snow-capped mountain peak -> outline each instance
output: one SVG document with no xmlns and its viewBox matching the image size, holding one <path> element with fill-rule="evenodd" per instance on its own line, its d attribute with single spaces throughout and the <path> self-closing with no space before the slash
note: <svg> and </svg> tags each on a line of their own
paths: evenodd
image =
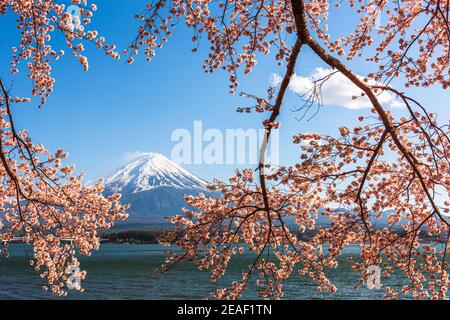
<svg viewBox="0 0 450 320">
<path fill-rule="evenodd" d="M 179 189 L 206 189 L 206 182 L 187 171 L 161 154 L 155 153 L 146 153 L 131 161 L 118 169 L 112 174 L 105 178 L 105 185 L 107 190 L 112 192 L 127 193 L 137 193 L 162 187 L 171 187 Z"/>
</svg>

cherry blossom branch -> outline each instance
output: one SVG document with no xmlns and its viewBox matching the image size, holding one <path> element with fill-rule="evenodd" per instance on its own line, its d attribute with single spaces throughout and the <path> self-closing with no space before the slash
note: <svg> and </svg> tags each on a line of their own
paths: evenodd
<svg viewBox="0 0 450 320">
<path fill-rule="evenodd" d="M 395 131 L 387 114 L 369 85 L 365 83 L 361 80 L 340 61 L 328 54 L 320 44 L 310 36 L 305 21 L 305 12 L 303 0 L 291 2 L 299 38 L 303 39 L 303 42 L 307 45 L 326 63 L 331 67 L 339 71 L 349 80 L 364 92 L 377 112 L 387 131 L 400 151 L 410 164 L 418 178 L 422 186 L 423 190 L 426 194 L 436 213 L 438 214 L 442 221 L 450 227 L 450 225 L 443 217 L 433 198 L 430 193 L 423 177 L 420 171 L 417 167 L 417 159 L 409 152 L 407 150 L 400 141 Z"/>
</svg>

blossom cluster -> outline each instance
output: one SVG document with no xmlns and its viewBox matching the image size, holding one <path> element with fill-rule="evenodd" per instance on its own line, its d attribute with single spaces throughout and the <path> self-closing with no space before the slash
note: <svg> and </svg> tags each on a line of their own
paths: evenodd
<svg viewBox="0 0 450 320">
<path fill-rule="evenodd" d="M 401 74 L 405 76 L 407 86 L 428 86 L 439 82 L 445 89 L 450 83 L 448 72 L 450 62 L 448 58 L 450 45 L 448 33 L 448 9 L 443 2 L 436 0 L 430 1 L 416 0 L 396 2 L 373 0 L 368 1 L 356 0 L 343 1 L 309 0 L 304 2 L 305 14 L 312 34 L 325 44 L 331 53 L 335 53 L 350 60 L 362 56 L 364 50 L 374 47 L 374 52 L 365 55 L 367 60 L 379 65 L 368 76 L 377 81 L 389 81 Z M 203 69 L 208 73 L 220 68 L 230 73 L 230 92 L 234 93 L 239 84 L 237 80 L 237 70 L 241 68 L 246 75 L 257 65 L 258 53 L 267 55 L 273 52 L 275 58 L 280 64 L 289 57 L 291 39 L 296 30 L 290 1 L 263 0 L 259 1 L 235 0 L 228 1 L 192 0 L 155 0 L 148 3 L 144 11 L 135 17 L 141 22 L 136 39 L 125 52 L 130 54 L 129 63 L 133 62 L 135 56 L 142 47 L 147 60 L 154 59 L 156 48 L 161 48 L 172 34 L 172 29 L 182 20 L 187 27 L 193 30 L 192 40 L 195 44 L 192 51 L 196 53 L 201 37 L 205 36 L 209 42 L 208 55 L 203 64 Z M 328 24 L 330 10 L 345 6 L 361 21 L 355 25 L 354 32 L 337 36 Z"/>
<path fill-rule="evenodd" d="M 105 54 L 116 59 L 120 58 L 115 46 L 106 44 L 104 37 L 100 37 L 97 30 L 87 30 L 86 27 L 91 21 L 93 14 L 97 9 L 96 4 L 88 4 L 88 0 L 71 0 L 72 5 L 59 4 L 55 1 L 45 0 L 0 0 L 0 15 L 12 13 L 17 16 L 17 28 L 20 32 L 20 43 L 12 48 L 11 72 L 15 74 L 20 71 L 21 63 L 25 63 L 28 70 L 27 76 L 33 81 L 32 95 L 40 97 L 40 105 L 44 105 L 48 97 L 54 89 L 55 79 L 52 75 L 52 62 L 60 59 L 66 52 L 62 49 L 57 49 L 52 46 L 52 38 L 58 36 L 57 32 L 61 34 L 65 40 L 67 48 L 83 67 L 86 72 L 89 68 L 88 58 L 83 54 L 84 50 L 83 42 L 90 42 L 103 50 Z M 71 5 L 77 10 L 70 11 Z"/>
<path fill-rule="evenodd" d="M 126 212 L 127 206 L 120 204 L 118 194 L 106 197 L 102 194 L 104 187 L 101 181 L 90 187 L 86 187 L 82 181 L 83 175 L 73 175 L 74 166 L 62 164 L 68 153 L 61 150 L 51 153 L 40 144 L 33 144 L 28 134 L 24 131 L 16 131 L 10 109 L 10 104 L 18 99 L 10 99 L 4 90 L 4 95 L 0 100 L 0 240 L 2 254 L 7 255 L 9 243 L 17 237 L 22 238 L 23 243 L 32 246 L 33 254 L 30 265 L 49 283 L 42 288 L 49 289 L 56 295 L 66 295 L 66 282 L 69 276 L 66 272 L 69 266 L 79 265 L 77 255 L 90 255 L 93 250 L 98 250 L 100 243 L 99 231 L 112 227 L 116 221 L 124 220 L 127 216 Z M 85 278 L 86 272 L 80 272 L 80 278 Z"/>
</svg>

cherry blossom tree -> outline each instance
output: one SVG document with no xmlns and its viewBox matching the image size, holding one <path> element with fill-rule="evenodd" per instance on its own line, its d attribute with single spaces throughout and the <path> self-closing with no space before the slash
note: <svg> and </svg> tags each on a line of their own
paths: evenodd
<svg viewBox="0 0 450 320">
<path fill-rule="evenodd" d="M 30 98 L 15 97 L 11 94 L 12 90 L 0 79 L 0 236 L 1 254 L 7 257 L 9 244 L 18 237 L 26 244 L 33 245 L 33 255 L 29 264 L 49 283 L 42 288 L 58 295 L 66 295 L 66 282 L 72 274 L 67 271 L 79 267 L 78 254 L 89 255 L 100 246 L 99 231 L 112 227 L 116 221 L 126 219 L 126 207 L 119 202 L 120 195 L 103 196 L 103 183 L 99 182 L 91 187 L 84 186 L 81 175 L 73 175 L 74 167 L 62 164 L 67 155 L 62 149 L 52 153 L 40 144 L 34 144 L 26 131 L 16 129 L 13 117 L 14 107 L 18 104 L 31 102 Z M 12 49 L 11 73 L 16 74 L 21 68 L 21 64 L 25 64 L 28 78 L 33 81 L 32 95 L 39 97 L 41 107 L 52 91 L 55 81 L 51 74 L 51 61 L 59 58 L 65 51 L 55 51 L 50 44 L 53 33 L 58 32 L 65 37 L 67 47 L 75 58 L 88 70 L 88 60 L 83 54 L 83 42 L 92 42 L 110 56 L 118 58 L 113 46 L 107 45 L 103 37 L 98 37 L 98 32 L 84 30 L 96 8 L 93 4 L 88 6 L 86 1 L 72 1 L 76 6 L 76 14 L 72 14 L 56 1 L 14 0 L 0 0 L 0 15 L 13 14 L 17 17 L 17 28 L 21 36 L 20 43 Z M 86 274 L 85 270 L 76 275 L 83 279 Z M 80 286 L 73 289 L 83 290 Z"/>
<path fill-rule="evenodd" d="M 401 289 L 387 288 L 386 298 L 396 298 L 401 294 L 409 294 L 416 298 L 446 298 L 449 284 L 447 255 L 450 231 L 449 208 L 449 123 L 439 124 L 436 115 L 431 113 L 419 102 L 391 86 L 393 78 L 403 80 L 406 87 L 440 85 L 445 89 L 448 85 L 449 53 L 448 1 L 329 1 L 325 0 L 255 1 L 230 1 L 156 0 L 147 4 L 146 9 L 136 17 L 142 21 L 137 37 L 126 52 L 131 63 L 141 49 L 149 61 L 172 33 L 172 29 L 182 20 L 193 31 L 194 53 L 203 35 L 209 40 L 210 51 L 203 65 L 205 72 L 210 73 L 220 68 L 230 73 L 230 92 L 234 93 L 239 85 L 237 75 L 241 68 L 246 75 L 255 67 L 257 54 L 273 54 L 279 64 L 287 64 L 279 87 L 269 89 L 269 99 L 245 94 L 256 101 L 256 106 L 237 109 L 246 112 L 254 111 L 265 114 L 266 143 L 262 144 L 258 169 L 239 171 L 226 182 L 216 181 L 210 186 L 213 196 L 186 197 L 187 202 L 195 208 L 171 219 L 177 230 L 165 232 L 160 239 L 161 243 L 181 247 L 182 253 L 170 252 L 162 269 L 166 271 L 179 262 L 189 260 L 197 264 L 200 270 L 211 269 L 211 282 L 219 279 L 225 272 L 232 257 L 247 250 L 253 253 L 255 260 L 242 273 L 242 279 L 212 293 L 213 298 L 240 298 L 253 274 L 262 297 L 280 299 L 283 295 L 282 282 L 294 273 L 312 278 L 319 291 L 333 292 L 338 289 L 327 276 L 326 269 L 338 267 L 338 259 L 346 245 L 359 244 L 360 256 L 353 261 L 353 268 L 361 274 L 361 283 L 368 279 L 369 266 L 380 265 L 386 277 L 395 272 L 403 272 L 410 282 Z M 306 47 L 333 70 L 327 77 L 315 80 L 307 101 L 306 109 L 319 101 L 321 85 L 339 72 L 360 90 L 362 96 L 371 102 L 373 117 L 360 117 L 361 125 L 353 128 L 340 127 L 338 137 L 315 134 L 299 134 L 293 138 L 293 143 L 299 144 L 299 161 L 292 166 L 282 167 L 268 173 L 264 153 L 272 131 L 279 127 L 278 119 L 296 64 Z M 353 33 L 333 39 L 327 24 L 329 12 L 345 5 L 361 17 Z M 397 120 L 382 104 L 379 96 L 386 92 L 395 95 L 405 106 L 406 114 Z M 344 63 L 353 59 L 363 59 L 374 64 L 377 70 L 361 78 Z M 423 244 L 423 235 L 442 240 L 440 249 Z M 390 228 L 375 228 L 376 221 L 388 211 Z M 319 214 L 329 218 L 330 227 L 315 226 Z M 294 218 L 298 230 L 289 229 L 285 223 L 289 216 Z M 306 241 L 302 236 L 307 229 L 315 231 L 315 237 Z M 377 18 L 381 15 L 386 18 L 384 23 Z"/>
</svg>

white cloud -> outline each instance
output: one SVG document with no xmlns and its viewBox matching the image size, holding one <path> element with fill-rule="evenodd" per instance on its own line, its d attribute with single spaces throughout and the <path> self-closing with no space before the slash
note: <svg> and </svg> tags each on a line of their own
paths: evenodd
<svg viewBox="0 0 450 320">
<path fill-rule="evenodd" d="M 275 87 L 281 84 L 282 80 L 282 77 L 279 75 L 275 73 L 273 73 L 271 77 L 271 86 Z"/>
<path fill-rule="evenodd" d="M 362 91 L 357 87 L 343 75 L 339 72 L 337 72 L 324 82 L 321 89 L 321 103 L 324 105 L 329 105 L 338 106 L 350 109 L 356 109 L 371 108 L 372 105 L 366 96 L 361 96 Z M 313 81 L 316 80 L 321 79 L 331 74 L 333 70 L 325 68 L 317 68 L 307 77 L 295 74 L 292 77 L 289 89 L 294 92 L 301 95 L 309 93 L 313 86 Z M 396 100 L 396 96 L 391 93 L 386 91 L 378 95 L 378 98 L 381 104 L 394 108 L 400 108 L 404 107 L 404 104 Z M 273 86 L 280 85 L 282 78 L 277 74 L 273 74 L 271 80 Z M 358 98 L 353 99 L 354 95 Z"/>
</svg>

